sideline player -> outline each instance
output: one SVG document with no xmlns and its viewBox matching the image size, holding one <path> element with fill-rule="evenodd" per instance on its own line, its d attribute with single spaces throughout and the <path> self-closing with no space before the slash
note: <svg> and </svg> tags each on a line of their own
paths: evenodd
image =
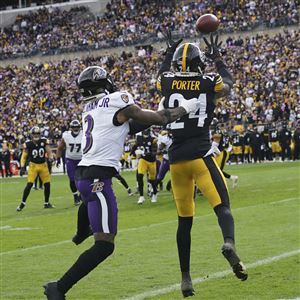
<svg viewBox="0 0 300 300">
<path fill-rule="evenodd" d="M 234 189 L 237 185 L 238 180 L 238 176 L 234 175 L 231 175 L 224 171 L 224 168 L 229 158 L 230 148 L 231 146 L 229 141 L 230 141 L 229 137 L 222 129 L 217 127 L 215 131 L 212 136 L 212 147 L 217 147 L 220 152 L 220 153 L 215 156 L 215 159 L 223 174 L 225 178 L 226 178 L 232 181 L 232 186 Z"/>
<path fill-rule="evenodd" d="M 65 295 L 72 287 L 76 283 L 90 272 L 114 252 L 114 240 L 117 233 L 117 204 L 112 185 L 112 177 L 117 173 L 127 133 L 133 134 L 144 129 L 153 124 L 162 125 L 172 122 L 186 114 L 197 109 L 199 102 L 197 98 L 182 101 L 179 107 L 172 109 L 165 109 L 159 112 L 144 110 L 135 105 L 132 95 L 127 92 L 118 92 L 112 78 L 102 67 L 94 66 L 85 69 L 80 75 L 77 82 L 84 101 L 84 106 L 82 115 L 84 136 L 82 143 L 83 158 L 76 169 L 75 176 L 76 184 L 84 202 L 87 203 L 89 220 L 94 236 L 95 242 L 93 246 L 81 254 L 72 267 L 56 282 L 50 282 L 44 285 L 44 293 L 49 300 L 65 299 Z"/>
<path fill-rule="evenodd" d="M 74 205 L 79 205 L 81 200 L 79 193 L 75 184 L 75 170 L 82 157 L 81 144 L 82 136 L 82 132 L 80 122 L 77 120 L 72 120 L 70 124 L 70 130 L 63 133 L 61 141 L 59 143 L 56 156 L 57 160 L 56 166 L 59 167 L 63 151 L 66 150 L 66 155 L 65 153 L 66 160 L 66 164 L 67 172 L 69 179 L 69 183 L 74 199 Z"/>
<path fill-rule="evenodd" d="M 213 35 L 210 36 L 210 43 L 205 39 L 208 49 L 205 55 L 214 62 L 218 73 L 205 74 L 204 54 L 197 45 L 190 43 L 185 43 L 177 47 L 178 43 L 172 40 L 170 31 L 166 33 L 168 47 L 165 59 L 159 71 L 157 86 L 165 100 L 163 104 L 164 109 L 176 107 L 183 101 L 195 97 L 200 98 L 200 106 L 199 110 L 184 116 L 171 124 L 173 142 L 169 149 L 169 155 L 172 187 L 178 214 L 177 244 L 181 271 L 182 273 L 181 290 L 184 297 L 193 296 L 194 291 L 190 274 L 190 260 L 191 230 L 195 211 L 194 196 L 194 182 L 208 200 L 215 212 L 223 235 L 224 243 L 222 247 L 222 253 L 231 266 L 235 275 L 242 280 L 246 280 L 248 275 L 244 266 L 237 255 L 235 247 L 234 222 L 230 208 L 228 191 L 225 179 L 212 154 L 209 135 L 209 126 L 212 120 L 215 107 L 218 98 L 228 95 L 233 84 L 233 78 L 222 59 L 219 51 L 218 36 L 214 39 Z M 171 62 L 174 70 L 170 72 Z"/>
<path fill-rule="evenodd" d="M 162 130 L 158 136 L 158 142 L 157 140 L 158 147 L 158 151 L 163 154 L 162 155 L 162 161 L 160 166 L 159 169 L 156 180 L 156 184 L 157 186 L 161 184 L 165 176 L 169 170 L 169 161 L 168 150 L 172 143 L 172 139 L 168 131 L 169 130 Z"/>
<path fill-rule="evenodd" d="M 26 201 L 30 193 L 30 191 L 37 176 L 40 177 L 44 185 L 44 208 L 53 208 L 54 206 L 49 202 L 50 192 L 50 175 L 48 167 L 46 160 L 46 153 L 48 156 L 48 160 L 52 163 L 53 159 L 53 155 L 49 145 L 47 139 L 41 136 L 40 127 L 36 126 L 31 129 L 31 139 L 25 142 L 21 158 L 21 173 L 25 174 L 24 173 L 25 164 L 28 157 L 29 163 L 28 173 L 27 180 L 27 184 L 24 190 L 21 202 L 17 208 L 18 213 L 25 207 Z"/>
<path fill-rule="evenodd" d="M 152 187 L 152 192 L 151 201 L 152 203 L 157 202 L 157 188 L 155 183 L 156 177 L 156 160 L 157 140 L 153 137 L 152 137 L 150 133 L 150 129 L 145 129 L 139 139 L 137 139 L 137 149 L 140 150 L 140 156 L 138 161 L 137 174 L 138 190 L 140 195 L 137 203 L 142 205 L 145 201 L 144 194 L 144 175 L 148 173 L 148 181 Z"/>
</svg>

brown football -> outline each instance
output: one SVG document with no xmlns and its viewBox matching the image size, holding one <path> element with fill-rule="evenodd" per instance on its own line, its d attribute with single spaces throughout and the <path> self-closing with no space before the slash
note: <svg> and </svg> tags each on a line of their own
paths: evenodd
<svg viewBox="0 0 300 300">
<path fill-rule="evenodd" d="M 218 29 L 220 22 L 216 16 L 212 14 L 205 14 L 201 16 L 200 16 L 197 21 L 196 24 L 196 29 L 197 31 L 205 34 L 206 33 L 214 32 Z"/>
</svg>

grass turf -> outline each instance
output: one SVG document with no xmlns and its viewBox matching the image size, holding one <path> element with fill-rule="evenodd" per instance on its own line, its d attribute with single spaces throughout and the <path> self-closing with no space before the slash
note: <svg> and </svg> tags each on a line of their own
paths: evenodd
<svg viewBox="0 0 300 300">
<path fill-rule="evenodd" d="M 70 240 L 75 231 L 77 207 L 74 207 L 66 176 L 52 176 L 50 201 L 57 207 L 52 210 L 43 210 L 43 191 L 32 191 L 28 199 L 26 207 L 20 214 L 16 212 L 26 181 L 25 177 L 0 180 L 1 212 L 1 248 L 0 299 L 43 299 L 43 291 L 41 287 L 45 282 L 59 278 L 74 262 L 83 251 L 91 246 L 93 242 L 92 237 L 79 246 L 75 246 Z M 119 231 L 114 254 L 75 286 L 67 295 L 67 299 L 120 299 L 124 298 L 137 299 L 182 299 L 180 291 L 172 286 L 180 282 L 180 276 L 175 238 L 177 223 L 176 209 L 170 193 L 164 191 L 159 194 L 158 203 L 152 204 L 149 199 L 141 206 L 136 205 L 137 195 L 129 197 L 123 187 L 114 180 L 114 185 L 119 205 Z M 247 165 L 226 167 L 227 172 L 239 176 L 239 186 L 234 190 L 230 189 L 231 203 L 236 226 L 237 249 L 246 266 L 261 260 L 299 249 L 300 231 L 299 216 L 299 162 L 253 165 Z M 221 254 L 222 237 L 213 211 L 204 198 L 198 196 L 196 200 L 196 213 L 192 233 L 191 275 L 195 281 L 196 299 L 288 299 L 300 297 L 300 289 L 298 285 L 300 281 L 299 252 L 284 258 L 258 266 L 254 266 L 249 269 L 249 279 L 245 282 L 238 281 L 231 273 L 213 279 L 212 275 L 230 268 Z M 132 187 L 135 187 L 135 172 L 124 172 L 123 175 Z"/>
</svg>

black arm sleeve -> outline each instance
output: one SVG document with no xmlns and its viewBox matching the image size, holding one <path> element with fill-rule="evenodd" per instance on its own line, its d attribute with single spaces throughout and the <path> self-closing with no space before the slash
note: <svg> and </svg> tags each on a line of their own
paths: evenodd
<svg viewBox="0 0 300 300">
<path fill-rule="evenodd" d="M 231 73 L 228 69 L 224 62 L 221 60 L 219 60 L 215 62 L 218 73 L 222 76 L 222 78 L 224 83 L 227 83 L 232 89 L 234 79 Z"/>
<path fill-rule="evenodd" d="M 173 58 L 173 53 L 167 52 L 166 53 L 165 58 L 161 66 L 160 67 L 158 74 L 159 75 L 163 73 L 164 72 L 170 71 L 172 58 Z"/>
<path fill-rule="evenodd" d="M 143 131 L 151 126 L 152 125 L 147 125 L 139 123 L 131 119 L 129 121 L 129 125 L 130 131 L 129 129 L 129 134 L 135 134 L 139 132 Z"/>
</svg>

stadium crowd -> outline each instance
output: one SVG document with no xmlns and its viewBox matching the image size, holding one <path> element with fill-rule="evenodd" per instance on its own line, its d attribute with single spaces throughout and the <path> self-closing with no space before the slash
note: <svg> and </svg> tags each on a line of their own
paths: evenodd
<svg viewBox="0 0 300 300">
<path fill-rule="evenodd" d="M 94 16 L 85 6 L 66 11 L 52 7 L 48 8 L 44 7 L 35 12 L 31 12 L 27 15 L 18 16 L 14 24 L 7 28 L 2 29 L 0 33 L 0 59 L 41 54 L 54 54 L 84 50 L 90 50 L 111 47 L 138 44 L 148 41 L 158 40 L 163 38 L 160 30 L 162 26 L 170 28 L 179 36 L 190 37 L 195 35 L 194 25 L 198 17 L 205 13 L 214 13 L 221 21 L 219 32 L 228 32 L 252 30 L 259 25 L 270 27 L 299 24 L 299 0 L 275 1 L 268 0 L 258 1 L 251 0 L 243 1 L 222 1 L 218 0 L 208 1 L 189 1 L 184 4 L 180 1 L 158 0 L 153 1 L 147 0 L 112 0 L 107 5 L 106 11 L 103 15 Z"/>
<path fill-rule="evenodd" d="M 35 125 L 39 125 L 42 129 L 44 135 L 55 142 L 67 128 L 71 120 L 79 117 L 81 110 L 80 96 L 76 84 L 76 78 L 86 66 L 95 65 L 101 65 L 108 69 L 120 90 L 127 90 L 134 95 L 137 104 L 145 108 L 156 109 L 161 97 L 155 87 L 157 72 L 162 59 L 162 53 L 148 47 L 142 51 L 127 53 L 123 52 L 120 56 L 107 56 L 37 64 L 31 63 L 24 67 L 13 65 L 0 69 L 0 104 L 1 108 L 0 141 L 1 146 L 7 140 L 10 150 L 19 150 L 23 142 L 29 135 L 30 129 Z M 221 100 L 215 111 L 216 118 L 230 129 L 239 124 L 245 129 L 250 125 L 270 124 L 284 122 L 293 129 L 300 118 L 299 51 L 299 31 L 280 33 L 273 37 L 266 35 L 258 35 L 251 38 L 234 40 L 230 38 L 226 41 L 227 45 L 223 48 L 224 56 L 235 77 L 235 85 L 229 98 Z"/>
</svg>

